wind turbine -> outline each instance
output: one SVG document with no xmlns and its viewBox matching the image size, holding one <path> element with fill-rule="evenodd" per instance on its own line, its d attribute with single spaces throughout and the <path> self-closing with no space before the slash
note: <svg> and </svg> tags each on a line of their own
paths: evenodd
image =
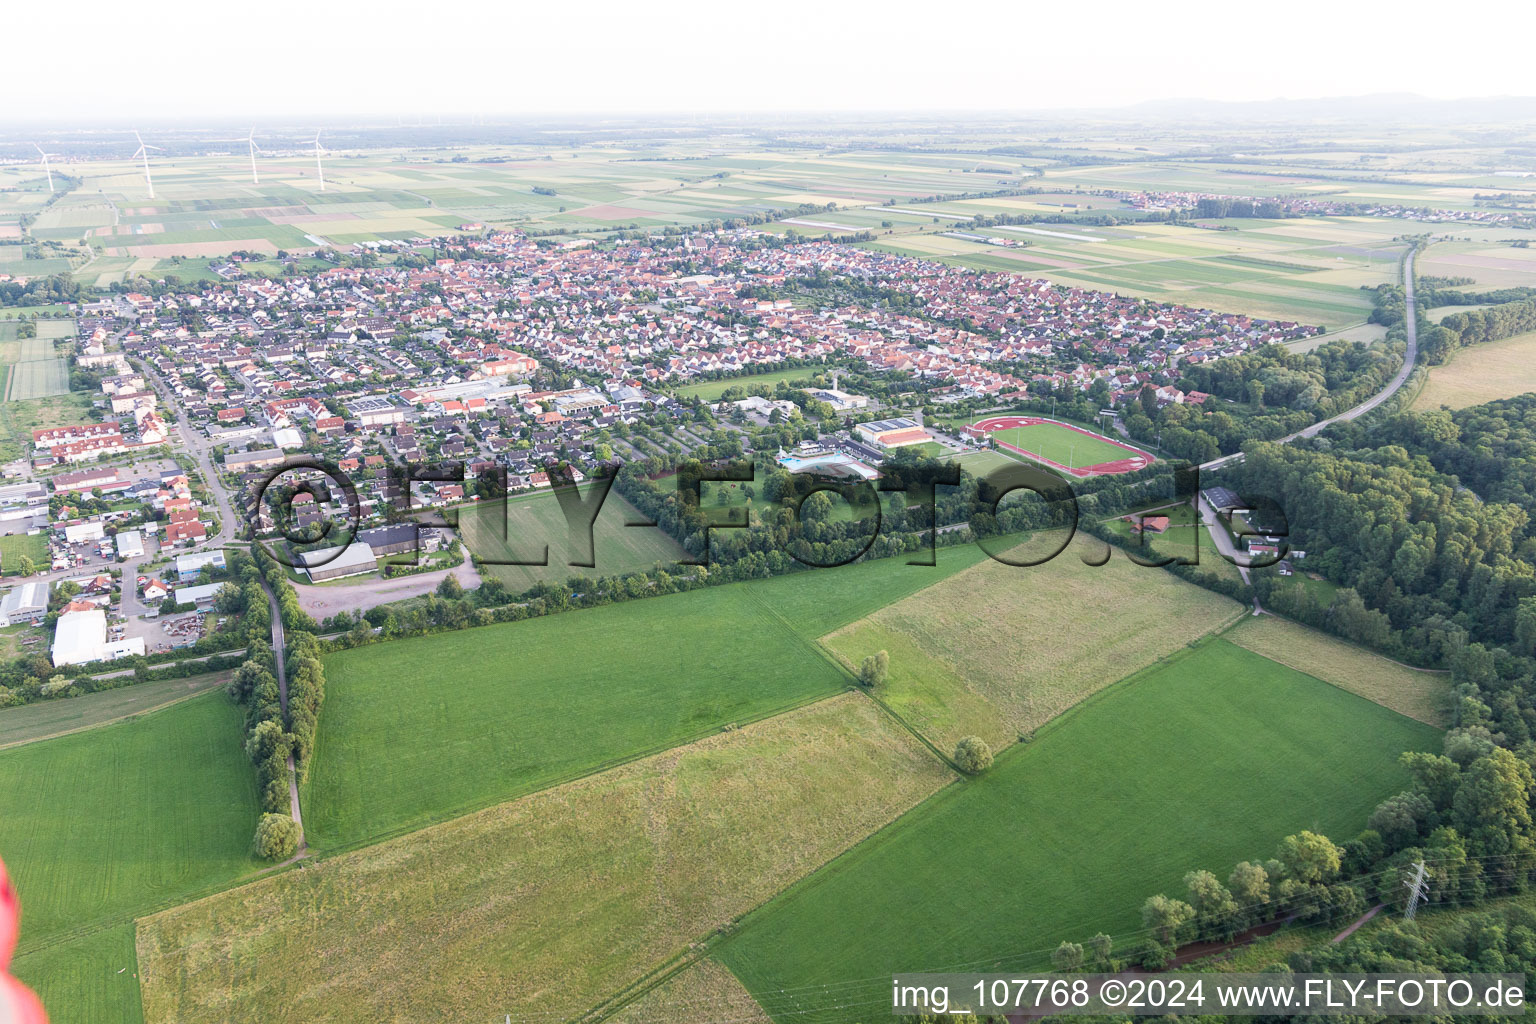
<svg viewBox="0 0 1536 1024">
<path fill-rule="evenodd" d="M 249 146 L 251 169 L 253 184 L 259 184 L 256 161 L 255 157 L 257 152 L 263 152 L 260 148 L 254 141 L 254 128 L 253 126 L 247 140 Z"/>
<path fill-rule="evenodd" d="M 139 143 L 139 148 L 133 156 L 143 158 L 144 173 L 148 190 L 149 199 L 155 198 L 148 159 L 148 150 L 164 151 L 161 147 L 145 144 L 136 129 L 134 133 Z"/>
<path fill-rule="evenodd" d="M 321 157 L 324 148 L 319 142 L 321 131 L 317 130 L 313 143 L 314 147 L 318 178 L 320 191 L 325 191 L 325 182 Z"/>
<path fill-rule="evenodd" d="M 50 157 L 55 157 L 59 154 L 48 154 L 39 146 L 34 143 L 34 147 L 39 153 L 42 158 L 42 165 L 47 177 L 50 194 L 55 191 L 51 176 L 51 171 L 49 163 Z"/>
</svg>

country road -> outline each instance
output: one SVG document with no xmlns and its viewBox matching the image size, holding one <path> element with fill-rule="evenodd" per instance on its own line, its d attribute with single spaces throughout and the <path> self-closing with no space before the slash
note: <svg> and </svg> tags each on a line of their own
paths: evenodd
<svg viewBox="0 0 1536 1024">
<path fill-rule="evenodd" d="M 262 579 L 262 586 L 268 596 L 271 622 L 272 645 L 275 675 L 278 683 L 281 709 L 286 718 L 288 710 L 288 697 L 285 658 L 285 636 L 278 599 L 266 581 Z M 303 833 L 303 826 L 294 759 L 291 752 L 287 759 L 287 766 L 290 795 L 291 816 L 301 829 L 298 855 L 302 856 L 308 846 Z"/>
<path fill-rule="evenodd" d="M 1406 348 L 1402 365 L 1395 376 L 1381 392 L 1346 411 L 1279 439 L 1279 443 L 1288 443 L 1299 438 L 1312 438 L 1335 423 L 1353 420 L 1375 409 L 1401 389 L 1415 366 L 1417 354 L 1416 319 L 1416 303 L 1413 279 L 1413 254 L 1411 250 L 1405 257 L 1403 272 L 1406 306 Z M 1241 460 L 1245 453 L 1239 452 L 1199 465 L 1201 470 L 1214 470 Z"/>
<path fill-rule="evenodd" d="M 1279 439 L 1279 443 L 1289 443 L 1299 438 L 1312 438 L 1335 423 L 1353 420 L 1375 409 L 1401 389 L 1414 369 L 1417 357 L 1416 306 L 1413 278 L 1413 251 L 1409 250 L 1404 260 L 1403 269 L 1406 309 L 1406 346 L 1402 366 L 1382 391 L 1348 410 Z M 1197 510 L 1219 552 L 1238 568 L 1245 583 L 1250 582 L 1249 571 L 1244 562 L 1237 557 L 1238 552 L 1227 530 L 1222 527 L 1215 512 L 1206 501 L 1202 493 L 1196 496 Z M 1200 465 L 1201 472 L 1215 470 L 1242 460 L 1245 453 L 1239 452 Z M 1262 611 L 1256 598 L 1254 604 L 1256 614 Z"/>
</svg>

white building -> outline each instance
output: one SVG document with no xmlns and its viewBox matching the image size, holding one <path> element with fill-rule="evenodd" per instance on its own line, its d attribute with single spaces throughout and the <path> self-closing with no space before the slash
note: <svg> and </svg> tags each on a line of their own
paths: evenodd
<svg viewBox="0 0 1536 1024">
<path fill-rule="evenodd" d="M 70 543 L 77 543 L 104 539 L 104 524 L 98 520 L 66 525 L 64 532 L 65 540 Z"/>
<path fill-rule="evenodd" d="M 145 654 L 146 648 L 143 638 L 133 638 L 108 642 L 105 612 L 101 608 L 67 613 L 58 618 L 51 653 L 55 667 Z"/>
<path fill-rule="evenodd" d="M 140 557 L 144 555 L 144 547 L 142 534 L 138 530 L 119 532 L 116 537 L 116 547 L 118 556 L 123 559 Z"/>
<path fill-rule="evenodd" d="M 46 582 L 32 582 L 17 586 L 0 599 L 0 627 L 6 627 L 23 623 L 40 621 L 47 613 L 49 586 Z"/>
<path fill-rule="evenodd" d="M 203 585 L 176 588 L 174 592 L 176 605 L 185 605 L 190 604 L 200 608 L 211 607 L 218 593 L 226 584 L 221 582 Z"/>
<path fill-rule="evenodd" d="M 302 433 L 296 429 L 290 427 L 273 430 L 272 441 L 277 448 L 285 450 L 303 448 L 304 440 Z"/>
<path fill-rule="evenodd" d="M 369 544 L 354 541 L 344 549 L 329 547 L 299 554 L 312 583 L 338 578 L 372 572 L 378 565 Z"/>
</svg>

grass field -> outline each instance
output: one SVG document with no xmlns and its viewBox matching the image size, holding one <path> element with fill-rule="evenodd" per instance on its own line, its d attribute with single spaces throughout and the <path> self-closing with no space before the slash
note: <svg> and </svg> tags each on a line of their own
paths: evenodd
<svg viewBox="0 0 1536 1024">
<path fill-rule="evenodd" d="M 571 1019 L 686 951 L 688 944 L 756 906 L 956 778 L 903 729 L 861 695 L 848 694 L 547 791 L 161 914 L 142 923 L 139 943 L 147 1016 L 154 1021 L 417 1020 Z"/>
<path fill-rule="evenodd" d="M 614 575 L 652 567 L 673 565 L 685 554 L 679 545 L 659 529 L 625 527 L 627 521 L 644 521 L 644 517 L 615 491 L 610 491 L 592 527 L 594 569 L 568 565 L 574 559 L 586 559 L 584 534 L 573 543 L 567 523 L 555 493 L 547 492 L 509 499 L 505 503 L 487 502 L 457 510 L 461 535 L 471 552 L 482 558 L 510 560 L 536 560 L 542 558 L 547 544 L 549 565 L 482 565 L 482 572 L 503 580 L 512 592 L 520 592 L 543 580 L 564 580 L 574 575 Z"/>
<path fill-rule="evenodd" d="M 1134 455 L 1134 451 L 1053 423 L 1038 423 L 995 431 L 990 436 L 1001 442 L 1012 444 L 1025 451 L 1068 468 L 1076 468 L 1121 460 Z"/>
<path fill-rule="evenodd" d="M 1536 391 L 1536 331 L 1496 341 L 1478 344 L 1458 350 L 1447 363 L 1429 369 L 1427 382 L 1411 407 L 1418 412 L 1445 406 L 1456 409 Z"/>
<path fill-rule="evenodd" d="M 143 1021 L 135 946 L 135 926 L 130 920 L 95 931 L 68 937 L 46 947 L 23 953 L 12 962 L 12 973 L 28 982 L 44 1003 L 52 1024 L 96 1024 L 109 1021 L 115 1024 L 138 1024 Z"/>
<path fill-rule="evenodd" d="M 226 672 L 215 672 L 203 675 L 135 684 L 72 698 L 40 702 L 0 711 L 0 748 L 33 742 L 87 729 L 154 711 L 223 684 L 230 675 Z"/>
<path fill-rule="evenodd" d="M 1092 693 L 1232 620 L 1242 609 L 1236 602 L 1182 581 L 1163 570 L 1136 566 L 1118 552 L 1103 567 L 1086 566 L 1077 555 L 1092 545 L 1079 542 L 1045 565 L 1022 568 L 988 560 L 824 637 L 822 644 L 854 668 L 868 655 L 884 648 L 890 656 L 889 678 L 875 693 L 944 751 L 966 735 L 980 735 L 996 750 L 1017 740 Z M 1027 546 L 1045 553 L 1045 537 Z"/>
<path fill-rule="evenodd" d="M 48 539 L 43 533 L 35 535 L 19 534 L 0 536 L 0 573 L 10 576 L 19 572 L 20 559 L 24 557 L 30 558 L 36 567 L 47 568 L 49 556 Z"/>
<path fill-rule="evenodd" d="M 770 1024 L 772 1019 L 762 1009 L 729 970 L 708 958 L 695 963 L 625 1007 L 608 1020 L 614 1024 L 656 1024 L 663 1021 L 728 1021 L 732 1024 Z"/>
<path fill-rule="evenodd" d="M 812 642 L 816 635 L 986 557 L 974 546 L 940 549 L 938 567 L 909 566 L 900 558 L 809 572 L 341 652 L 327 657 L 327 700 L 311 774 L 302 796 L 310 845 L 329 851 L 353 846 L 463 814 L 628 758 L 688 742 L 728 724 L 752 720 L 842 688 L 849 680 Z"/>
<path fill-rule="evenodd" d="M 676 394 L 683 398 L 699 397 L 710 402 L 718 401 L 722 393 L 732 387 L 750 388 L 754 385 L 767 385 L 771 387 L 782 381 L 804 380 L 808 382 L 811 377 L 827 371 L 825 367 L 799 367 L 790 369 L 747 375 L 683 386 L 676 389 Z"/>
<path fill-rule="evenodd" d="M 1224 636 L 1231 642 L 1366 698 L 1409 717 L 1443 728 L 1449 724 L 1448 708 L 1452 698 L 1449 674 L 1412 668 L 1290 620 L 1271 615 L 1246 618 Z"/>
<path fill-rule="evenodd" d="M 1003 756 L 987 776 L 944 791 L 752 916 L 714 951 L 776 1020 L 846 1022 L 889 1012 L 889 978 L 899 971 L 1040 969 L 1060 940 L 1082 941 L 1101 929 L 1125 942 L 1138 931 L 1141 902 L 1156 891 L 1182 892 L 1182 874 L 1198 866 L 1225 874 L 1237 859 L 1269 856 L 1277 839 L 1305 827 L 1342 839 L 1355 835 L 1376 803 L 1408 781 L 1396 758 L 1405 749 L 1438 749 L 1439 732 L 1217 638 L 1111 689 Z"/>
<path fill-rule="evenodd" d="M 138 719 L 0 751 L 0 849 L 25 906 L 24 936 L 14 974 L 54 994 L 48 1008 L 54 1022 L 97 1021 L 93 1007 L 116 1005 L 123 999 L 117 968 L 125 966 L 120 931 L 136 917 L 222 887 L 257 867 L 248 850 L 257 812 L 255 775 L 241 745 L 241 712 L 224 695 L 215 693 L 191 699 Z M 66 986 L 51 972 L 63 959 L 79 983 Z M 79 950 L 78 957 L 57 955 L 61 943 Z"/>
</svg>

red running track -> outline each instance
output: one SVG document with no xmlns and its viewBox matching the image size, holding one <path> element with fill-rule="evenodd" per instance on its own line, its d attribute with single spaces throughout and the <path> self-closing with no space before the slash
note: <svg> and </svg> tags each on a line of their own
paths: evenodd
<svg viewBox="0 0 1536 1024">
<path fill-rule="evenodd" d="M 1150 456 L 1116 440 L 1073 425 L 1041 417 L 1015 416 L 1003 416 L 986 419 L 972 425 L 972 429 L 988 434 L 1006 429 L 1041 424 L 1051 424 L 1113 445 L 1130 453 L 1128 457 L 1084 467 L 1070 468 L 1012 444 L 999 440 L 994 443 L 1001 447 L 1080 478 L 1128 472 L 1143 468 L 1153 461 Z"/>
</svg>

